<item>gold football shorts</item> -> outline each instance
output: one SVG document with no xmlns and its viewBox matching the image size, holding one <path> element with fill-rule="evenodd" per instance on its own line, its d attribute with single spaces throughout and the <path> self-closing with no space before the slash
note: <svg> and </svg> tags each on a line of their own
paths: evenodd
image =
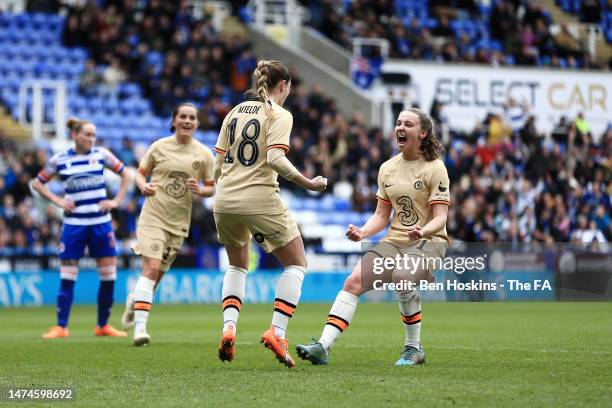
<svg viewBox="0 0 612 408">
<path fill-rule="evenodd" d="M 265 252 L 269 253 L 286 245 L 300 235 L 297 225 L 287 210 L 281 212 L 272 214 L 258 214 L 244 215 L 214 212 L 214 216 L 220 243 L 229 246 L 244 246 L 253 237 L 259 245 L 263 248 Z"/>
<path fill-rule="evenodd" d="M 161 271 L 167 271 L 175 258 L 184 241 L 184 237 L 175 235 L 159 227 L 138 225 L 136 233 L 137 237 L 137 242 L 132 249 L 135 253 L 149 258 L 161 260 L 162 262 Z"/>
</svg>

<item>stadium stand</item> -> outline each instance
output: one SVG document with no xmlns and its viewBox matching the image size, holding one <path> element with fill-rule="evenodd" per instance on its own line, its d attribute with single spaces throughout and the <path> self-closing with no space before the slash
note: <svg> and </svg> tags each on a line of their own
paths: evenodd
<svg viewBox="0 0 612 408">
<path fill-rule="evenodd" d="M 346 49 L 352 50 L 354 37 L 387 39 L 391 43 L 390 58 L 406 58 L 444 62 L 461 62 L 498 65 L 548 66 L 562 68 L 601 69 L 605 63 L 598 61 L 589 54 L 585 43 L 564 27 L 559 34 L 553 34 L 551 12 L 539 2 L 522 0 L 513 1 L 503 0 L 484 2 L 472 0 L 431 0 L 427 1 L 405 0 L 371 2 L 359 0 L 347 2 L 315 0 L 306 2 L 311 16 L 310 25 Z M 579 14 L 582 21 L 601 25 L 610 42 L 611 13 L 607 10 L 601 19 L 601 10 L 608 8 L 606 1 L 565 1 L 557 1 L 564 11 Z"/>
<path fill-rule="evenodd" d="M 144 10 L 131 10 L 135 2 L 110 1 L 106 8 L 68 9 L 67 17 L 40 13 L 0 14 L 0 93 L 3 105 L 16 117 L 16 93 L 23 78 L 65 78 L 69 91 L 68 112 L 98 124 L 99 144 L 110 146 L 125 163 L 135 165 L 147 143 L 168 133 L 168 110 L 177 100 L 192 99 L 201 104 L 202 129 L 197 137 L 210 146 L 214 143 L 220 121 L 248 84 L 248 76 L 257 58 L 246 40 L 223 36 L 216 32 L 208 19 L 198 20 L 182 9 L 152 0 Z M 552 139 L 543 137 L 525 111 L 511 119 L 491 114 L 467 133 L 451 132 L 445 141 L 448 153 L 445 158 L 452 184 L 448 231 L 454 239 L 473 241 L 568 241 L 596 235 L 612 239 L 610 215 L 612 127 L 599 138 L 594 138 L 583 118 L 568 119 L 555 129 Z M 319 197 L 299 195 L 285 182 L 286 199 L 301 226 L 308 245 L 315 250 L 348 251 L 356 249 L 343 238 L 347 223 L 363 224 L 375 205 L 377 167 L 394 153 L 393 142 L 379 129 L 369 129 L 366 120 L 359 112 L 348 118 L 336 109 L 335 101 L 316 86 L 309 91 L 294 69 L 293 89 L 287 104 L 294 117 L 290 158 L 308 177 L 321 173 L 329 177 L 329 193 Z M 3 253 L 53 253 L 57 248 L 61 215 L 55 209 L 32 198 L 27 184 L 50 154 L 44 146 L 22 152 L 0 131 L 0 247 Z M 403 20 L 410 25 L 423 20 L 429 28 L 417 27 L 405 37 L 426 38 L 423 29 L 467 41 L 469 51 L 484 57 L 507 50 L 483 20 L 474 22 L 466 17 L 488 15 L 497 11 L 482 7 L 461 12 L 465 19 L 452 19 L 448 27 L 434 18 L 433 3 L 398 1 L 395 7 L 375 11 L 387 16 L 401 9 Z M 191 238 L 187 241 L 192 247 L 217 244 L 209 200 L 194 205 Z M 133 236 L 142 198 L 135 193 L 114 214 L 117 237 L 125 250 Z M 325 18 L 345 21 L 344 27 L 352 27 L 352 15 L 371 18 L 371 11 L 355 9 L 360 2 L 352 2 L 345 15 L 324 12 Z M 411 45 L 407 55 L 426 59 L 439 57 L 423 43 L 418 47 Z M 114 71 L 106 76 L 118 78 L 115 89 L 103 84 L 105 73 L 111 66 Z M 437 122 L 446 122 L 442 107 L 431 112 Z M 402 46 L 395 44 L 393 52 L 402 57 Z M 514 54 L 507 54 L 502 59 L 509 64 Z M 486 32 L 486 44 L 476 38 Z M 162 27 L 154 35 L 151 26 Z M 398 33 L 407 28 L 397 25 Z"/>
</svg>

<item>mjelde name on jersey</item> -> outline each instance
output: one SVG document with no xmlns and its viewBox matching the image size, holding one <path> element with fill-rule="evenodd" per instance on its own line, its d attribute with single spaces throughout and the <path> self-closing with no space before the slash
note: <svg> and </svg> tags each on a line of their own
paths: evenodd
<svg viewBox="0 0 612 408">
<path fill-rule="evenodd" d="M 261 106 L 249 105 L 245 105 L 240 107 L 239 106 L 238 113 L 255 114 L 258 114 L 259 110 L 260 110 Z"/>
</svg>

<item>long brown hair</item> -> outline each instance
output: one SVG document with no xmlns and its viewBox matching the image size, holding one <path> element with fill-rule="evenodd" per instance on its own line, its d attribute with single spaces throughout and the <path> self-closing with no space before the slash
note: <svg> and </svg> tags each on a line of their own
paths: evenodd
<svg viewBox="0 0 612 408">
<path fill-rule="evenodd" d="M 260 101 L 264 103 L 266 113 L 270 118 L 274 117 L 274 113 L 269 102 L 269 91 L 277 85 L 280 81 L 284 80 L 291 83 L 291 77 L 288 69 L 282 62 L 275 60 L 259 60 L 253 75 L 253 79 L 252 88 L 245 93 L 248 97 L 255 97 Z"/>
<path fill-rule="evenodd" d="M 404 110 L 415 113 L 419 118 L 421 130 L 426 132 L 427 136 L 421 140 L 421 144 L 420 147 L 424 158 L 428 161 L 434 160 L 438 158 L 443 158 L 446 152 L 444 147 L 437 138 L 435 125 L 431 117 L 427 113 L 420 109 L 416 108 L 408 108 Z"/>
</svg>

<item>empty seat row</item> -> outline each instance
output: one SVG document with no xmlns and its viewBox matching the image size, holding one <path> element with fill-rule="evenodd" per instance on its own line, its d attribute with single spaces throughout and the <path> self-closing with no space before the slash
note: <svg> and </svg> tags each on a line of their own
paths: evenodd
<svg viewBox="0 0 612 408">
<path fill-rule="evenodd" d="M 44 57 L 50 57 L 58 59 L 70 59 L 74 62 L 83 62 L 88 56 L 88 52 L 82 48 L 67 48 L 60 45 L 52 45 L 14 44 L 11 42 L 2 42 L 0 45 L 0 55 L 6 58 L 13 58 L 34 59 Z"/>
<path fill-rule="evenodd" d="M 328 196 L 321 198 L 317 197 L 317 198 L 306 197 L 298 199 L 292 200 L 288 203 L 290 208 L 297 211 L 307 210 L 314 211 L 348 211 L 351 206 L 348 201 L 334 197 Z"/>
<path fill-rule="evenodd" d="M 65 19 L 62 15 L 55 14 L 35 13 L 21 13 L 17 14 L 7 13 L 0 13 L 0 27 L 9 27 L 11 26 L 28 28 L 47 27 L 51 28 L 56 27 L 63 27 Z"/>
<path fill-rule="evenodd" d="M 42 40 L 52 42 L 58 42 L 61 38 L 61 30 L 37 29 L 25 29 L 11 27 L 0 29 L 0 39 L 6 40 L 17 41 L 21 40 L 28 41 L 38 41 Z"/>
</svg>

